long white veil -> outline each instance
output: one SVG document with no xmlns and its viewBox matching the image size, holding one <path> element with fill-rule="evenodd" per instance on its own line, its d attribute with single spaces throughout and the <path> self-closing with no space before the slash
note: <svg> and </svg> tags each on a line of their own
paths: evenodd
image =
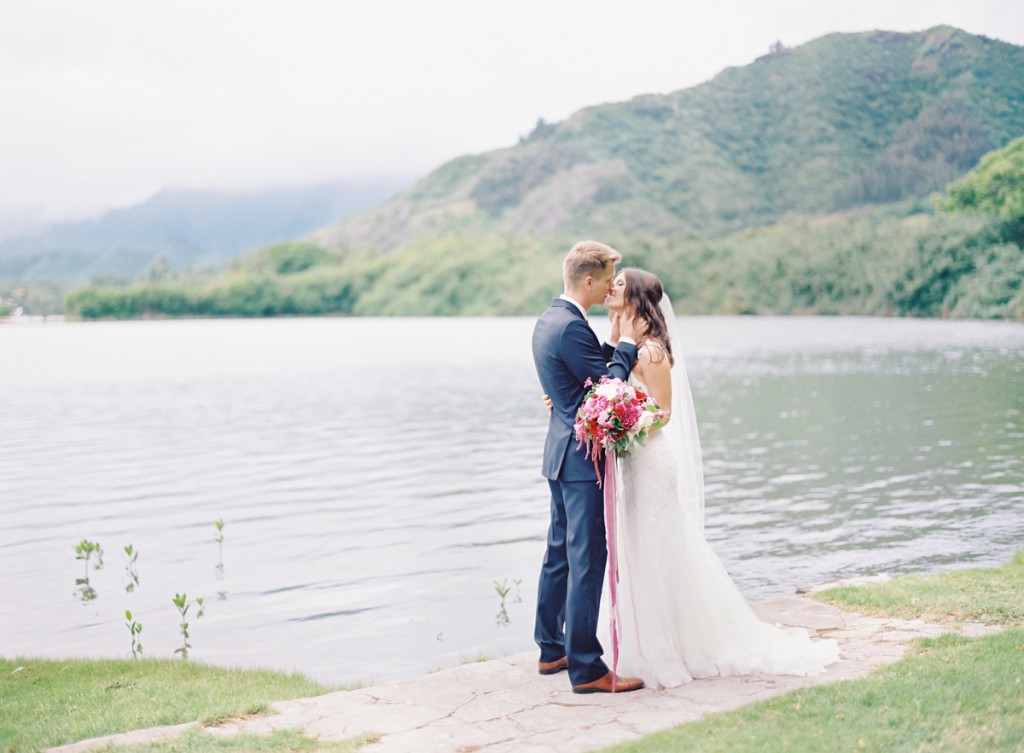
<svg viewBox="0 0 1024 753">
<path fill-rule="evenodd" d="M 681 338 L 677 337 L 679 326 L 669 296 L 665 293 L 659 305 L 664 316 L 673 350 L 671 420 L 661 431 L 666 432 L 673 445 L 673 455 L 679 464 L 677 478 L 679 499 L 683 508 L 690 516 L 701 532 L 704 527 L 704 481 L 699 433 L 693 400 L 684 360 Z"/>
</svg>

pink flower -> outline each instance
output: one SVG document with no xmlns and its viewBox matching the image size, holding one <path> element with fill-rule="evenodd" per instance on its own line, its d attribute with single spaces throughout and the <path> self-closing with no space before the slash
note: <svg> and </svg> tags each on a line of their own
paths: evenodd
<svg viewBox="0 0 1024 753">
<path fill-rule="evenodd" d="M 575 434 L 581 445 L 587 445 L 587 456 L 593 458 L 596 468 L 600 454 L 611 447 L 619 458 L 628 454 L 637 443 L 643 443 L 650 428 L 660 425 L 659 421 L 667 416 L 643 390 L 636 389 L 621 380 L 602 377 L 596 385 L 589 379 L 585 383 L 590 389 L 577 413 L 577 418 L 574 426 Z"/>
</svg>

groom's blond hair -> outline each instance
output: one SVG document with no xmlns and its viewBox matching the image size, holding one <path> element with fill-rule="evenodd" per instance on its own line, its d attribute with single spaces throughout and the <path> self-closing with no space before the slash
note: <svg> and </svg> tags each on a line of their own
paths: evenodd
<svg viewBox="0 0 1024 753">
<path fill-rule="evenodd" d="M 570 250 L 563 261 L 563 280 L 566 288 L 571 289 L 580 286 L 588 276 L 597 277 L 604 272 L 609 264 L 613 265 L 621 261 L 622 256 L 618 251 L 604 244 L 590 240 L 577 242 Z"/>
</svg>

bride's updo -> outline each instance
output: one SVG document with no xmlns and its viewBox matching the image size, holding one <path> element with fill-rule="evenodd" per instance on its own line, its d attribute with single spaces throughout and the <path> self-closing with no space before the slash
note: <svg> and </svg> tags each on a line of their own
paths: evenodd
<svg viewBox="0 0 1024 753">
<path fill-rule="evenodd" d="M 622 271 L 625 280 L 624 297 L 625 306 L 634 312 L 634 316 L 646 327 L 644 338 L 656 340 L 663 345 L 668 356 L 670 365 L 674 365 L 674 361 L 667 323 L 659 305 L 664 295 L 664 287 L 657 276 L 647 271 L 636 268 L 627 268 Z"/>
</svg>

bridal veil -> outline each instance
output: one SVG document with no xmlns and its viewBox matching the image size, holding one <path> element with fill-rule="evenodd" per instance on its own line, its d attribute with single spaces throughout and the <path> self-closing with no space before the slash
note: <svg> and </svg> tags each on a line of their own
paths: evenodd
<svg viewBox="0 0 1024 753">
<path fill-rule="evenodd" d="M 677 460 L 679 471 L 677 475 L 678 497 L 681 505 L 702 532 L 704 525 L 704 481 L 701 449 L 695 407 L 684 361 L 683 350 L 678 333 L 679 327 L 671 301 L 666 292 L 659 304 L 667 325 L 669 338 L 673 346 L 672 391 L 671 420 L 661 431 L 667 434 Z"/>
</svg>

